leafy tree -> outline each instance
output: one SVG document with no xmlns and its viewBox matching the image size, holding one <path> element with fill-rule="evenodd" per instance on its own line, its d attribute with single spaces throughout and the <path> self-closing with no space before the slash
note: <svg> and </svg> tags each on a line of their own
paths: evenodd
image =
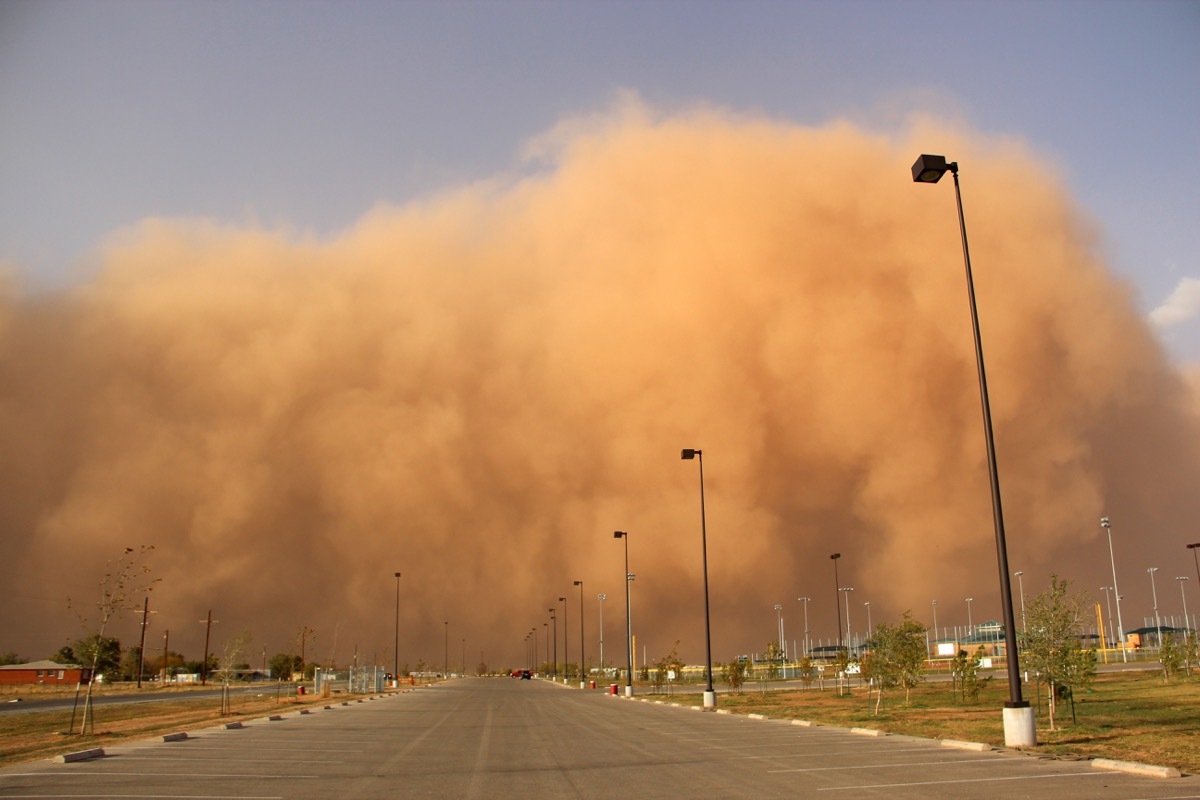
<svg viewBox="0 0 1200 800">
<path fill-rule="evenodd" d="M 817 674 L 815 666 L 810 656 L 805 656 L 799 663 L 800 678 L 806 688 L 809 688 L 815 679 Z"/>
<path fill-rule="evenodd" d="M 978 678 L 978 668 L 981 662 L 981 657 L 978 652 L 971 654 L 961 648 L 952 660 L 950 665 L 953 681 L 953 687 L 956 694 L 960 692 L 964 702 L 977 699 L 983 684 Z"/>
<path fill-rule="evenodd" d="M 1079 634 L 1091 604 L 1085 592 L 1069 593 L 1070 582 L 1052 574 L 1050 586 L 1043 592 L 1035 596 L 1026 606 L 1026 629 L 1020 636 L 1022 655 L 1026 668 L 1037 676 L 1037 681 L 1048 687 L 1048 707 L 1051 731 L 1056 730 L 1057 701 L 1062 696 L 1069 696 L 1073 687 L 1078 687 L 1089 681 L 1095 672 L 1095 656 L 1093 651 L 1082 649 Z"/>
<path fill-rule="evenodd" d="M 63 664 L 78 664 L 79 662 L 73 648 L 69 645 L 64 645 L 50 657 L 50 660 Z"/>
<path fill-rule="evenodd" d="M 299 671 L 300 665 L 300 659 L 299 655 L 278 653 L 269 660 L 268 665 L 272 676 L 279 680 L 291 680 L 293 674 Z"/>
<path fill-rule="evenodd" d="M 746 675 L 747 665 L 744 661 L 736 658 L 721 666 L 721 680 L 729 686 L 737 694 L 741 694 Z"/>
<path fill-rule="evenodd" d="M 906 704 L 909 690 L 923 679 L 922 669 L 925 658 L 924 638 L 926 629 L 923 624 L 913 619 L 910 611 L 906 611 L 899 626 L 893 626 L 887 623 L 879 623 L 871 637 L 871 648 L 862 661 L 865 676 L 871 679 L 877 691 L 877 699 L 874 713 L 878 714 L 886 690 L 902 686 L 906 688 Z"/>
<path fill-rule="evenodd" d="M 684 665 L 677 653 L 679 642 L 677 639 L 670 653 L 657 661 L 655 665 L 654 678 L 654 684 L 656 691 L 661 691 L 663 685 L 667 683 L 670 673 L 674 672 L 678 677 Z"/>
<path fill-rule="evenodd" d="M 113 681 L 119 679 L 121 670 L 121 645 L 118 639 L 95 634 L 78 640 L 65 649 L 73 653 L 78 663 L 90 665 L 95 677 L 103 676 L 104 680 Z"/>
<path fill-rule="evenodd" d="M 1184 669 L 1186 659 L 1184 643 L 1180 642 L 1173 633 L 1164 633 L 1159 651 L 1159 660 L 1162 666 L 1164 682 L 1168 681 Z"/>
<path fill-rule="evenodd" d="M 27 660 L 12 650 L 0 654 L 0 666 L 26 663 Z"/>
<path fill-rule="evenodd" d="M 766 676 L 768 680 L 777 680 L 780 676 L 780 665 L 783 660 L 783 655 L 779 643 L 775 641 L 771 641 L 767 645 L 764 655 L 764 660 L 767 665 L 767 674 Z"/>
</svg>

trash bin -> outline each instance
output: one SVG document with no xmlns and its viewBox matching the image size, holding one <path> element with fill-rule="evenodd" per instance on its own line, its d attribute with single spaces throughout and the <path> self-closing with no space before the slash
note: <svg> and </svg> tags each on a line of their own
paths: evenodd
<svg viewBox="0 0 1200 800">
<path fill-rule="evenodd" d="M 613 695 L 618 695 L 618 686 L 620 685 L 613 683 L 615 684 L 610 684 L 609 693 Z"/>
<path fill-rule="evenodd" d="M 298 695 L 302 696 L 306 694 L 306 687 L 303 685 L 299 685 L 297 691 Z"/>
<path fill-rule="evenodd" d="M 596 688 L 596 682 L 593 680 L 589 682 L 591 690 Z"/>
</svg>

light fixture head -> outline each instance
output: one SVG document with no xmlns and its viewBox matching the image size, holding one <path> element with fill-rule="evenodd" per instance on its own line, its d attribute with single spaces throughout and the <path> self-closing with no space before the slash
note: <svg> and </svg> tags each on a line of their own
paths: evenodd
<svg viewBox="0 0 1200 800">
<path fill-rule="evenodd" d="M 573 585 L 578 586 L 582 586 L 583 582 L 579 580 L 575 580 L 574 582 L 573 580 Z"/>
<path fill-rule="evenodd" d="M 619 531 L 614 531 L 613 538 L 620 538 L 628 536 L 627 532 Z"/>
<path fill-rule="evenodd" d="M 841 555 L 840 553 L 835 553 L 830 556 L 831 560 L 835 560 L 840 559 Z"/>
<path fill-rule="evenodd" d="M 683 449 L 681 452 L 681 460 L 692 460 L 698 455 L 702 454 L 702 451 L 698 449 Z"/>
<path fill-rule="evenodd" d="M 946 171 L 957 171 L 957 164 L 953 162 L 948 163 L 944 156 L 939 155 L 921 154 L 911 168 L 914 182 L 937 183 Z"/>
</svg>

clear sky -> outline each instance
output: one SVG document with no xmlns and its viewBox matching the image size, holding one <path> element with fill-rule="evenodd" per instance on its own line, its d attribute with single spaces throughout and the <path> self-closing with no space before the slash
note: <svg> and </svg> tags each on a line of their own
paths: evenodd
<svg viewBox="0 0 1200 800">
<path fill-rule="evenodd" d="M 90 252 L 110 233 L 147 216 L 201 216 L 232 223 L 255 221 L 325 235 L 346 227 L 379 201 L 402 204 L 447 187 L 522 169 L 522 145 L 566 116 L 607 107 L 617 91 L 632 90 L 654 107 L 670 109 L 700 102 L 812 125 L 842 116 L 882 131 L 897 129 L 913 109 L 955 118 L 986 134 L 1020 137 L 1059 166 L 1063 180 L 1095 221 L 1110 265 L 1133 284 L 1176 361 L 1200 362 L 1200 4 L 1193 2 L 617 2 L 184 2 L 177 0 L 5 0 L 0 5 L 0 256 L 35 286 L 63 284 L 87 272 Z"/>
</svg>

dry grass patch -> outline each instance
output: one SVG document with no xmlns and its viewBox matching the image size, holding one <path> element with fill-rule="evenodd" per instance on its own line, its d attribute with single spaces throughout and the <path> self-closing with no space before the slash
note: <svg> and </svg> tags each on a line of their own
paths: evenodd
<svg viewBox="0 0 1200 800">
<path fill-rule="evenodd" d="M 1030 751 L 1061 757 L 1101 757 L 1174 767 L 1188 773 L 1200 773 L 1200 680 L 1177 679 L 1165 685 L 1158 673 L 1101 673 L 1091 690 L 1076 696 L 1074 724 L 1069 700 L 1060 704 L 1057 732 L 1050 732 L 1043 696 L 1037 720 L 1039 745 Z M 913 691 L 909 705 L 905 707 L 903 692 L 886 696 L 880 715 L 872 715 L 866 687 L 854 687 L 849 695 L 838 696 L 833 690 L 759 691 L 750 685 L 742 695 L 721 694 L 717 705 L 741 713 L 758 713 L 780 719 L 801 719 L 843 727 L 869 727 L 897 734 L 980 742 L 1002 747 L 1004 741 L 1001 709 L 1008 698 L 1007 685 L 993 681 L 986 686 L 976 702 L 955 702 L 949 683 L 926 683 Z M 677 700 L 698 705 L 700 698 L 692 695 L 678 695 Z M 1037 706 L 1037 695 L 1027 698 Z"/>
</svg>

